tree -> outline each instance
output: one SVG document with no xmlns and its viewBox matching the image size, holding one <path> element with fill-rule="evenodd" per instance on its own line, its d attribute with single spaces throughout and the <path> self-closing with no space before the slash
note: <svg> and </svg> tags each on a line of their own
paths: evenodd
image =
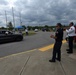
<svg viewBox="0 0 76 75">
<path fill-rule="evenodd" d="M 0 29 L 7 29 L 5 27 L 1 27 Z"/>
<path fill-rule="evenodd" d="M 43 26 L 46 28 L 49 28 L 49 26 L 47 25 Z"/>
<path fill-rule="evenodd" d="M 26 29 L 26 26 L 24 25 L 21 26 L 25 29 Z"/>
<path fill-rule="evenodd" d="M 27 26 L 28 30 L 32 30 L 32 26 Z"/>
<path fill-rule="evenodd" d="M 7 26 L 9 30 L 13 30 L 14 26 L 13 28 L 12 22 L 9 22 L 7 25 Z"/>
</svg>

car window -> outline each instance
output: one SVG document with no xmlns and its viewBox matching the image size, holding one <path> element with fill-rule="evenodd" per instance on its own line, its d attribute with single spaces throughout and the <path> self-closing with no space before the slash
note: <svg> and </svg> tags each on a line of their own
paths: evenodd
<svg viewBox="0 0 76 75">
<path fill-rule="evenodd" d="M 8 31 L 8 34 L 14 34 L 10 31 Z"/>
<path fill-rule="evenodd" d="M 0 30 L 0 34 L 2 34 L 2 32 Z"/>
<path fill-rule="evenodd" d="M 0 34 L 13 34 L 13 32 L 9 31 L 0 31 Z"/>
<path fill-rule="evenodd" d="M 0 34 L 5 34 L 5 31 L 0 31 Z"/>
<path fill-rule="evenodd" d="M 2 34 L 5 34 L 6 32 L 7 31 L 2 31 Z"/>
</svg>

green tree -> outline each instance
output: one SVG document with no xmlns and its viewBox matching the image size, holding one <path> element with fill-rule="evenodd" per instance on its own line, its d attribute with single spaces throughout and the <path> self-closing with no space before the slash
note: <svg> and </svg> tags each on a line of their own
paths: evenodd
<svg viewBox="0 0 76 75">
<path fill-rule="evenodd" d="M 47 25 L 43 26 L 46 28 L 49 28 L 49 26 Z"/>
<path fill-rule="evenodd" d="M 26 29 L 26 26 L 24 25 L 21 26 L 25 29 Z"/>
<path fill-rule="evenodd" d="M 32 26 L 27 26 L 28 30 L 32 30 Z"/>
<path fill-rule="evenodd" d="M 12 22 L 9 22 L 7 25 L 7 26 L 9 30 L 13 30 L 14 26 L 13 28 Z"/>
</svg>

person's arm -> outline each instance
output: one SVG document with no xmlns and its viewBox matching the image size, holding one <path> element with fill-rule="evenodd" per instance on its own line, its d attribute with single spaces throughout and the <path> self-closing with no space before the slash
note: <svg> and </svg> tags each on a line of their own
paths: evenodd
<svg viewBox="0 0 76 75">
<path fill-rule="evenodd" d="M 72 33 L 74 30 L 74 28 L 72 26 L 70 29 L 66 29 L 67 34 L 68 33 Z"/>
<path fill-rule="evenodd" d="M 54 39 L 57 39 L 57 37 L 53 35 L 49 36 Z"/>
</svg>

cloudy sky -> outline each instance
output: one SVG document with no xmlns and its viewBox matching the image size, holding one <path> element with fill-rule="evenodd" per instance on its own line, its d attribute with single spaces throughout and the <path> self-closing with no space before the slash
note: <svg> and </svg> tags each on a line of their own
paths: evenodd
<svg viewBox="0 0 76 75">
<path fill-rule="evenodd" d="M 27 25 L 25 26 L 30 25 L 56 25 L 56 23 L 61 22 L 63 24 L 67 24 L 72 21 L 75 23 L 76 23 L 76 0 L 0 0 L 0 26 L 6 26 L 6 22 L 5 13 L 6 10 L 7 18 L 7 22 L 11 21 L 13 23 L 12 11 L 12 7 L 13 7 L 15 20 L 15 26 L 21 25 L 20 24 L 20 14 L 21 12 L 21 17 L 22 25 Z"/>
</svg>

